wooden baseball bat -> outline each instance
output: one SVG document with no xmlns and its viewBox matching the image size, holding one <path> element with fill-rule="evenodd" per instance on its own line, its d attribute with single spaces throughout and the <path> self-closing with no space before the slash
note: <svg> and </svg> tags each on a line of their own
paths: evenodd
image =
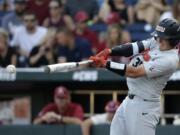
<svg viewBox="0 0 180 135">
<path fill-rule="evenodd" d="M 93 60 L 85 60 L 87 61 L 76 62 L 72 62 L 62 63 L 56 64 L 48 65 L 44 68 L 44 72 L 49 73 L 57 72 L 61 72 L 70 70 L 75 69 L 78 67 L 88 65 L 93 62 L 91 61 Z"/>
</svg>

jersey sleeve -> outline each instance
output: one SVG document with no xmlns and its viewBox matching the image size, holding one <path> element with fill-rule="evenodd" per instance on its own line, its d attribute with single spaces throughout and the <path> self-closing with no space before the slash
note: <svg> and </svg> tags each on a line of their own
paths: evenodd
<svg viewBox="0 0 180 135">
<path fill-rule="evenodd" d="M 157 47 L 157 43 L 155 39 L 154 38 L 154 37 L 147 39 L 142 41 L 142 42 L 144 46 L 145 50 L 151 50 L 156 47 Z"/>
<path fill-rule="evenodd" d="M 177 63 L 176 61 L 171 59 L 172 58 L 160 57 L 162 58 L 157 58 L 157 59 L 146 62 L 143 63 L 146 73 L 147 77 L 149 78 L 153 78 L 168 74 L 172 72 L 176 71 L 178 65 L 178 61 Z"/>
<path fill-rule="evenodd" d="M 107 123 L 106 120 L 107 122 L 106 117 L 108 115 L 104 114 L 97 114 L 99 115 L 95 115 L 90 118 L 92 121 L 93 125 L 106 124 Z"/>
<path fill-rule="evenodd" d="M 138 54 L 144 52 L 142 51 L 150 50 L 156 47 L 158 47 L 157 44 L 156 40 L 153 38 L 149 38 L 151 39 L 142 40 L 144 41 L 139 41 L 131 43 L 128 43 L 116 46 L 112 48 L 111 49 L 111 54 L 109 55 L 114 56 L 122 56 L 129 57 L 136 56 Z"/>
</svg>

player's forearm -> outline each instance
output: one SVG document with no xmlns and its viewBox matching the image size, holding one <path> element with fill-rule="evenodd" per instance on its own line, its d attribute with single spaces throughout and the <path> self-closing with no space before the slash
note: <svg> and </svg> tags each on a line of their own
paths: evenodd
<svg viewBox="0 0 180 135">
<path fill-rule="evenodd" d="M 82 123 L 83 122 L 79 119 L 74 117 L 67 117 L 63 116 L 62 118 L 62 122 L 68 124 L 74 124 L 81 125 Z"/>
<path fill-rule="evenodd" d="M 137 43 L 133 43 L 121 45 L 114 47 L 110 49 L 110 55 L 113 56 L 122 56 L 129 57 L 140 53 L 144 51 L 145 49 L 145 48 L 142 42 L 135 42 Z"/>
<path fill-rule="evenodd" d="M 145 70 L 143 65 L 137 66 L 139 67 L 134 67 L 129 65 L 128 64 L 126 68 L 125 75 L 128 77 L 135 78 L 139 77 L 147 75 L 146 74 Z"/>
<path fill-rule="evenodd" d="M 126 76 L 129 77 L 134 78 L 146 75 L 146 73 L 143 65 L 137 66 L 139 67 L 134 67 L 129 65 L 118 63 L 110 61 L 108 61 L 106 65 L 106 68 L 111 71 L 122 76 Z"/>
</svg>

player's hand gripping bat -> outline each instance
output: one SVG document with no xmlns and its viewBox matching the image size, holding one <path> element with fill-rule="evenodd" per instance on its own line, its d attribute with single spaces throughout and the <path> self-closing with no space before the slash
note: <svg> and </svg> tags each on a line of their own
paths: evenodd
<svg viewBox="0 0 180 135">
<path fill-rule="evenodd" d="M 72 70 L 78 68 L 76 67 L 84 66 L 88 65 L 94 61 L 91 60 L 85 60 L 87 61 L 76 62 L 72 62 L 62 63 L 49 65 L 44 68 L 44 71 L 47 73 L 60 72 Z"/>
<path fill-rule="evenodd" d="M 57 72 L 67 71 L 75 69 L 78 67 L 84 66 L 88 65 L 92 63 L 95 63 L 96 66 L 98 63 L 98 62 L 102 62 L 102 60 L 101 58 L 100 58 L 96 60 L 94 59 L 90 59 L 85 61 L 77 62 L 72 62 L 62 63 L 49 65 L 44 68 L 44 71 L 48 73 Z M 105 49 L 96 55 L 94 56 L 99 57 L 103 57 L 104 60 L 107 60 L 108 56 L 109 58 L 110 53 L 110 49 L 106 49 L 108 48 Z M 101 60 L 101 61 L 97 61 L 97 60 Z M 97 67 L 99 67 L 98 65 Z"/>
</svg>

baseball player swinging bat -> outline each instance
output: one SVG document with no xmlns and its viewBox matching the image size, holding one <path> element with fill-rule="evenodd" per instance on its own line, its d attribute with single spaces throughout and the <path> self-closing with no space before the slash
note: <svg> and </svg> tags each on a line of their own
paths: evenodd
<svg viewBox="0 0 180 135">
<path fill-rule="evenodd" d="M 92 60 L 84 60 L 86 61 L 76 62 L 72 62 L 62 63 L 49 65 L 44 68 L 44 71 L 47 73 L 59 72 L 68 71 L 74 69 L 78 68 L 77 67 L 89 65 L 91 62 L 92 64 Z"/>
<path fill-rule="evenodd" d="M 170 19 L 164 19 L 157 25 L 155 30 L 152 34 L 151 38 L 144 40 L 115 46 L 112 48 L 107 48 L 102 51 L 94 56 L 90 57 L 90 60 L 93 60 L 93 64 L 97 67 L 102 67 L 122 76 L 125 76 L 128 88 L 128 94 L 119 107 L 116 112 L 111 123 L 110 131 L 110 135 L 155 135 L 156 126 L 159 120 L 161 113 L 161 108 L 160 97 L 165 85 L 173 73 L 177 70 L 179 62 L 178 50 L 177 47 L 180 42 L 180 24 L 174 20 Z M 118 56 L 131 57 L 130 63 L 126 64 L 119 62 L 115 62 L 111 60 L 105 59 L 110 56 Z"/>
</svg>

